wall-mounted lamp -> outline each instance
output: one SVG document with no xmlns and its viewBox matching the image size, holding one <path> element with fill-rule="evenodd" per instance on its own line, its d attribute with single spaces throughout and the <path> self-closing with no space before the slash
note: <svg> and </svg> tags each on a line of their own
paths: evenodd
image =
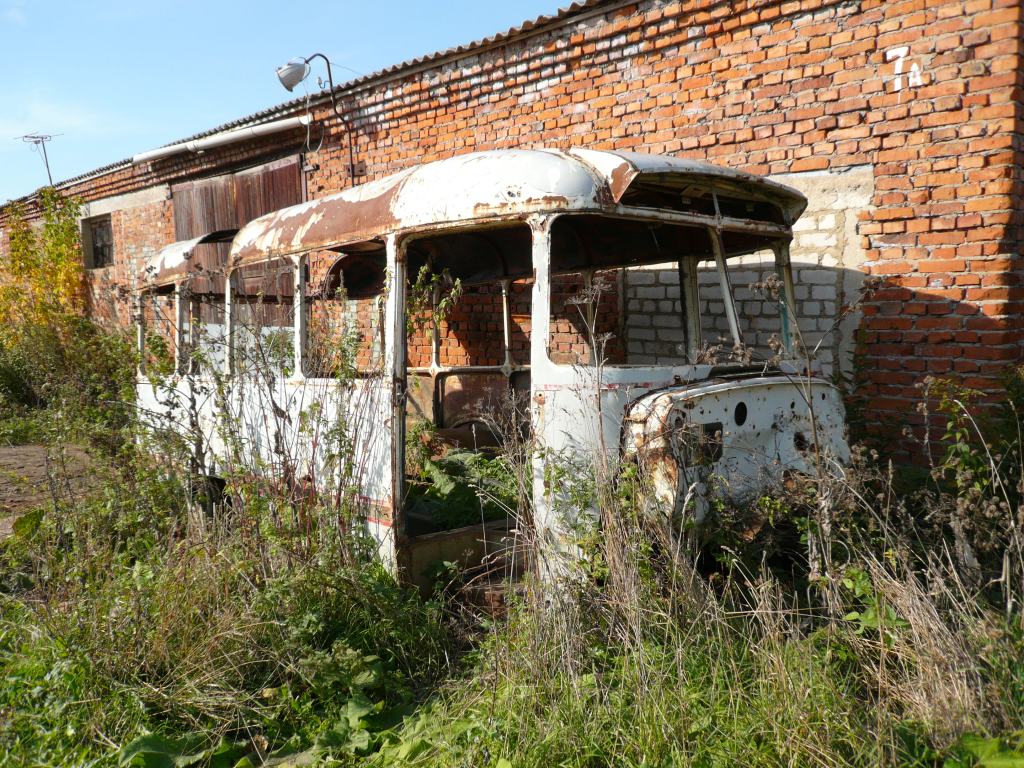
<svg viewBox="0 0 1024 768">
<path fill-rule="evenodd" d="M 277 75 L 283 87 L 290 92 L 308 76 L 310 69 L 308 59 L 292 59 L 286 64 L 277 69 Z"/>
<path fill-rule="evenodd" d="M 330 99 L 334 111 L 344 125 L 348 137 L 349 153 L 349 176 L 354 179 L 358 176 L 365 175 L 365 168 L 361 162 L 357 167 L 354 155 L 354 145 L 351 127 L 347 119 L 339 109 L 336 98 L 330 61 L 324 54 L 315 53 L 308 57 L 292 59 L 276 70 L 278 78 L 284 88 L 290 92 L 308 76 L 310 71 L 310 62 L 315 58 L 321 58 L 325 62 L 327 73 Z M 324 83 L 318 79 L 318 85 L 322 88 Z"/>
</svg>

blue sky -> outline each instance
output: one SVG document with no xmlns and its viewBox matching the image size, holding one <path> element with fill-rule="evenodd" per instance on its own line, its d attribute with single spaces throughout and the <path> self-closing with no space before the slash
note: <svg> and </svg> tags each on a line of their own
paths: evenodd
<svg viewBox="0 0 1024 768">
<path fill-rule="evenodd" d="M 41 156 L 15 137 L 30 132 L 60 134 L 47 147 L 56 182 L 293 98 L 278 83 L 273 70 L 292 57 L 324 52 L 336 63 L 335 82 L 354 76 L 345 66 L 364 74 L 418 56 L 493 34 L 567 4 L 569 0 L 517 0 L 513 2 L 382 0 L 375 2 L 348 0 L 302 0 L 235 2 L 187 0 L 0 0 L 0 163 L 0 202 L 27 194 L 47 182 Z M 323 65 L 316 63 L 307 84 L 314 90 Z"/>
</svg>

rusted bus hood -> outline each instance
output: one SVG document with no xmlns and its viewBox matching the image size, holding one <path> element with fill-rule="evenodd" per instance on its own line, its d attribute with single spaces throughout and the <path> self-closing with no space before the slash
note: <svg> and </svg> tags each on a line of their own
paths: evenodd
<svg viewBox="0 0 1024 768">
<path fill-rule="evenodd" d="M 624 420 L 624 453 L 635 458 L 649 475 L 660 508 L 679 516 L 686 493 L 696 483 L 704 494 L 709 490 L 740 503 L 760 494 L 770 492 L 787 470 L 813 474 L 818 468 L 833 472 L 850 458 L 845 436 L 845 416 L 840 392 L 826 380 L 790 378 L 780 375 L 733 381 L 719 379 L 667 388 L 646 394 L 632 403 Z"/>
<path fill-rule="evenodd" d="M 187 276 L 193 269 L 192 255 L 197 246 L 208 243 L 222 243 L 231 241 L 238 232 L 237 228 L 213 231 L 192 239 L 173 243 L 163 248 L 147 262 L 143 272 L 143 277 L 146 284 L 152 287 L 158 287 L 170 285 Z"/>
<path fill-rule="evenodd" d="M 233 266 L 311 250 L 333 248 L 378 237 L 384 234 L 423 226 L 491 219 L 502 215 L 568 211 L 616 212 L 623 195 L 635 181 L 660 175 L 690 176 L 694 179 L 732 185 L 779 204 L 793 221 L 807 204 L 805 198 L 796 190 L 746 173 L 699 162 L 661 156 L 588 150 L 514 149 L 470 153 L 422 165 L 329 196 L 271 213 L 252 221 L 239 232 L 232 245 L 231 260 Z"/>
</svg>

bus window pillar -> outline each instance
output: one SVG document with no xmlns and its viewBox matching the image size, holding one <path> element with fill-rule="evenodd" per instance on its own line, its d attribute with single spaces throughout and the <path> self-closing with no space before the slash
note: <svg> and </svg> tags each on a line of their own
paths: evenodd
<svg viewBox="0 0 1024 768">
<path fill-rule="evenodd" d="M 550 415 L 547 400 L 553 394 L 545 385 L 554 381 L 558 375 L 557 368 L 549 361 L 548 346 L 550 327 L 551 278 L 550 271 L 551 229 L 555 216 L 533 216 L 529 221 L 532 234 L 532 263 L 534 275 L 531 316 L 530 357 L 531 369 L 531 412 L 532 430 L 539 443 L 534 451 L 532 484 L 534 505 L 534 524 L 539 556 L 538 565 L 542 578 L 554 583 L 564 571 L 571 556 L 567 550 L 564 526 L 557 518 L 556 490 L 553 483 L 549 483 L 552 457 L 545 455 L 545 433 Z"/>
<path fill-rule="evenodd" d="M 392 234 L 386 238 L 386 265 L 390 279 L 386 290 L 384 348 L 384 380 L 390 389 L 391 455 L 391 519 L 395 566 L 400 573 L 408 569 L 407 534 L 402 506 L 405 495 L 405 423 L 407 362 L 406 347 L 407 342 L 406 317 L 406 243 Z"/>
<path fill-rule="evenodd" d="M 297 260 L 293 274 L 293 327 L 294 336 L 293 353 L 294 357 L 293 370 L 293 376 L 297 379 L 305 378 L 304 359 L 307 341 L 308 314 L 309 310 L 306 300 L 306 286 L 308 270 L 308 257 L 304 254 Z"/>
<path fill-rule="evenodd" d="M 795 289 L 788 243 L 781 243 L 773 246 L 776 270 L 781 282 L 779 302 L 782 325 L 782 338 L 787 353 L 793 354 L 794 336 L 798 341 L 800 332 L 795 309 Z"/>
</svg>

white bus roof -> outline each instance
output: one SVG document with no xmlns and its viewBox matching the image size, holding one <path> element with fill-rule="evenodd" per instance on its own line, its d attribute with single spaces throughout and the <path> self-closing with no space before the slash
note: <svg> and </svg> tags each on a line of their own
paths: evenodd
<svg viewBox="0 0 1024 768">
<path fill-rule="evenodd" d="M 752 174 L 697 161 L 664 156 L 592 150 L 510 149 L 465 154 L 421 165 L 329 196 L 269 213 L 243 226 L 232 242 L 230 262 L 233 267 L 311 250 L 334 248 L 378 238 L 387 233 L 429 226 L 484 220 L 538 212 L 615 212 L 629 190 L 645 181 L 666 184 L 684 194 L 689 185 L 709 187 L 773 204 L 780 212 L 783 226 L 794 223 L 808 203 L 799 191 Z"/>
</svg>

